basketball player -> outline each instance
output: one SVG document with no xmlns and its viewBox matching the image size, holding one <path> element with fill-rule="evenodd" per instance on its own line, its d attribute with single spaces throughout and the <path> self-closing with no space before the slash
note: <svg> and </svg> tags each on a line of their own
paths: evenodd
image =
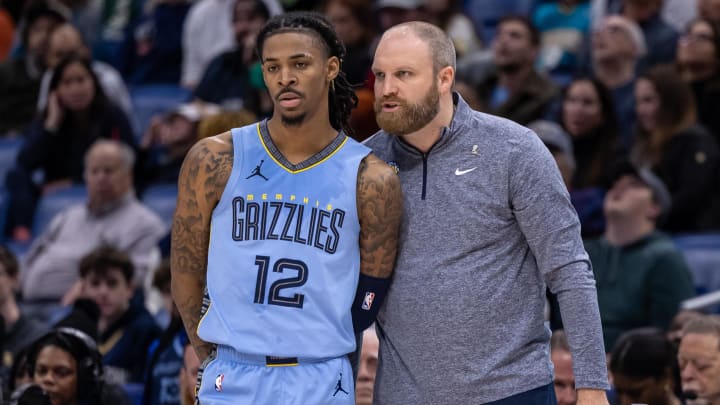
<svg viewBox="0 0 720 405">
<path fill-rule="evenodd" d="M 579 223 L 553 158 L 538 137 L 528 129 L 501 118 L 473 111 L 458 94 L 451 91 L 455 73 L 455 52 L 451 41 L 443 31 L 427 23 L 414 22 L 395 26 L 384 33 L 378 45 L 373 64 L 376 119 L 382 131 L 365 142 L 382 160 L 394 162 L 399 172 L 406 206 L 392 288 L 378 317 L 380 354 L 374 398 L 375 404 L 446 404 L 543 405 L 555 403 L 548 343 L 550 334 L 543 317 L 546 285 L 558 295 L 571 347 L 578 391 L 578 404 L 607 404 L 604 390 L 608 385 L 599 313 L 592 271 L 580 237 Z"/>
<path fill-rule="evenodd" d="M 355 334 L 370 326 L 387 289 L 396 253 L 403 201 L 396 172 L 346 135 L 350 111 L 357 99 L 339 67 L 346 51 L 328 22 L 316 13 L 292 13 L 272 18 L 258 35 L 257 47 L 267 88 L 274 103 L 273 118 L 201 141 L 188 153 L 181 172 L 172 239 L 172 292 L 194 348 L 203 364 L 199 379 L 198 401 L 204 404 L 354 404 L 353 374 L 346 354 L 355 350 Z"/>
</svg>

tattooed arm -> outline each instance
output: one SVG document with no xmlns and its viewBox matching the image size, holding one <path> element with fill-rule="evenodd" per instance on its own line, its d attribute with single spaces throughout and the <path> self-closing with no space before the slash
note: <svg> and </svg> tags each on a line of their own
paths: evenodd
<svg viewBox="0 0 720 405">
<path fill-rule="evenodd" d="M 197 327 L 199 323 L 206 279 L 210 224 L 212 212 L 221 196 L 232 169 L 233 155 L 232 139 L 230 133 L 225 133 L 215 137 L 207 138 L 200 141 L 188 152 L 181 169 L 179 178 L 177 204 L 172 229 L 171 254 L 171 292 L 182 319 L 191 343 L 201 361 L 209 355 L 213 348 L 212 344 L 200 340 L 197 334 Z"/>
<path fill-rule="evenodd" d="M 374 155 L 370 154 L 362 161 L 359 169 L 357 194 L 359 219 L 361 228 L 360 235 L 360 270 L 363 275 L 385 279 L 391 276 L 395 263 L 403 203 L 399 177 L 390 167 Z"/>
</svg>

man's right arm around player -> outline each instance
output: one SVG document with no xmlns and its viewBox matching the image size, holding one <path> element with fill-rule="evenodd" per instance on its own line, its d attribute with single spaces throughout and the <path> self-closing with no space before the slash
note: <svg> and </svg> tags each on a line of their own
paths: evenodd
<svg viewBox="0 0 720 405">
<path fill-rule="evenodd" d="M 360 275 L 358 287 L 352 309 L 354 331 L 358 333 L 370 326 L 375 319 L 389 286 L 396 259 L 400 226 L 403 210 L 403 199 L 398 175 L 386 164 L 374 155 L 370 154 L 361 163 L 358 173 L 357 203 L 360 226 Z"/>
<path fill-rule="evenodd" d="M 197 336 L 197 329 L 200 319 L 206 281 L 208 250 L 210 231 L 210 221 L 213 210 L 221 196 L 232 169 L 233 150 L 230 132 L 199 141 L 188 153 L 181 168 L 178 185 L 177 205 L 172 227 L 171 252 L 171 292 L 186 329 L 187 334 L 200 360 L 203 361 L 213 351 L 213 345 L 203 341 Z"/>
</svg>

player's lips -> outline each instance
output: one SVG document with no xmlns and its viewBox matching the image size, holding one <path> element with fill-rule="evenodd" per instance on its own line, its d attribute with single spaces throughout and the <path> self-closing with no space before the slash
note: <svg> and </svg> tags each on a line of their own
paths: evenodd
<svg viewBox="0 0 720 405">
<path fill-rule="evenodd" d="M 289 108 L 295 107 L 300 104 L 302 96 L 301 94 L 294 91 L 285 91 L 280 93 L 276 98 L 282 107 Z"/>
</svg>

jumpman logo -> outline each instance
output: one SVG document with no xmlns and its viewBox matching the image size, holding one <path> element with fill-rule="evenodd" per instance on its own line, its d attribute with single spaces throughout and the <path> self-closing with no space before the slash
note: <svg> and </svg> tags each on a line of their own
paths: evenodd
<svg viewBox="0 0 720 405">
<path fill-rule="evenodd" d="M 261 174 L 260 169 L 261 171 L 261 167 L 264 162 L 264 160 L 261 160 L 259 164 L 253 169 L 251 173 L 246 179 L 249 179 L 255 176 L 259 176 L 266 180 L 267 182 L 268 178 L 265 177 L 265 176 Z"/>
<path fill-rule="evenodd" d="M 349 395 L 349 393 L 342 388 L 342 373 L 340 373 L 339 378 L 336 385 L 334 395 L 333 393 L 333 397 L 335 397 L 337 393 L 341 391 L 347 395 Z"/>
</svg>

